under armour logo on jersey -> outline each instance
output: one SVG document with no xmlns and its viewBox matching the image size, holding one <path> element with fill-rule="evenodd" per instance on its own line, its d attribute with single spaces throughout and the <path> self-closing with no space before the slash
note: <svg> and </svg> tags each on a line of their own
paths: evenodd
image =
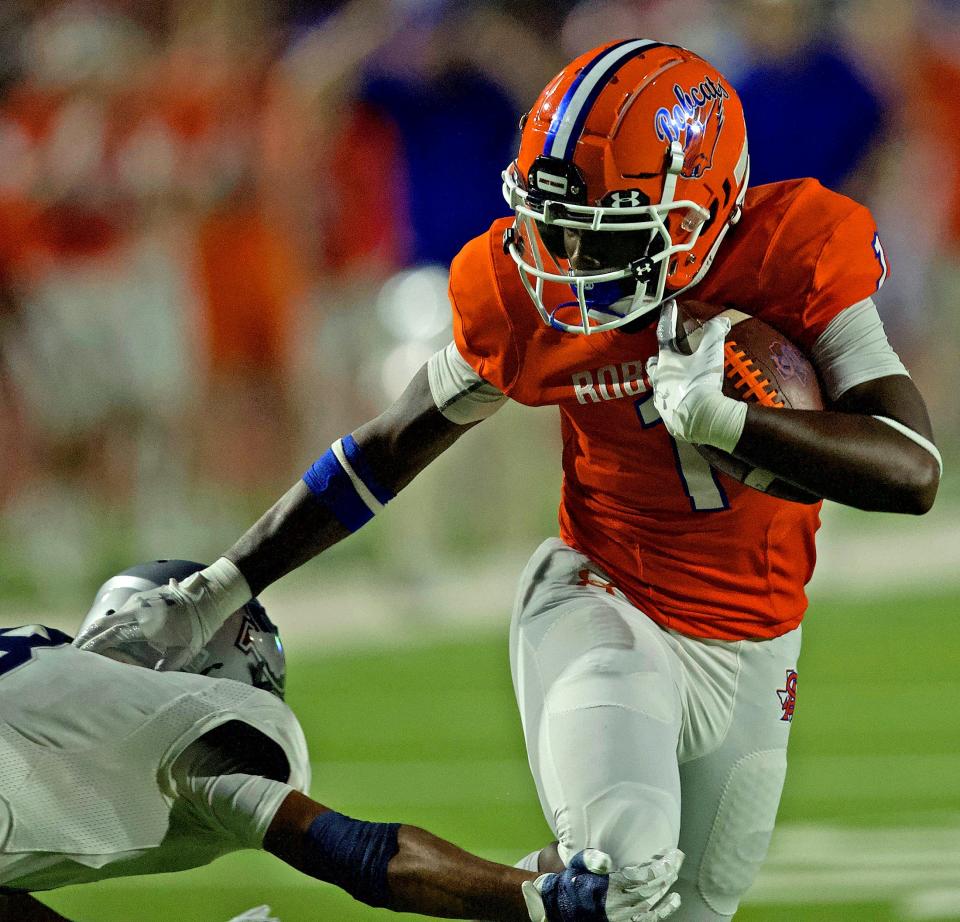
<svg viewBox="0 0 960 922">
<path fill-rule="evenodd" d="M 616 586 L 608 580 L 603 579 L 599 577 L 587 568 L 582 568 L 578 574 L 578 586 L 592 586 L 604 589 L 609 594 L 614 594 Z"/>
<path fill-rule="evenodd" d="M 786 679 L 785 688 L 776 690 L 780 701 L 782 712 L 781 721 L 792 722 L 796 703 L 797 680 L 798 676 L 795 670 L 790 669 L 786 671 Z"/>
</svg>

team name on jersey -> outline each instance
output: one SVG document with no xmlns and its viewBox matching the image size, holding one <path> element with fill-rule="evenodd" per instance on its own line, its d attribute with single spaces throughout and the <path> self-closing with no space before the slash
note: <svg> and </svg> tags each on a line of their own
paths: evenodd
<svg viewBox="0 0 960 922">
<path fill-rule="evenodd" d="M 574 393 L 579 403 L 584 404 L 638 396 L 647 391 L 647 384 L 644 377 L 644 364 L 642 360 L 638 360 L 603 366 L 597 369 L 574 372 L 572 378 Z"/>
</svg>

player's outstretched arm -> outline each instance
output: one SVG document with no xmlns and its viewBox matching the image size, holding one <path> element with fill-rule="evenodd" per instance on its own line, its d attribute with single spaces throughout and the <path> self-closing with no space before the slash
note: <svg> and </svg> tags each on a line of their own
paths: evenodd
<svg viewBox="0 0 960 922">
<path fill-rule="evenodd" d="M 121 609 L 80 633 L 74 642 L 78 647 L 107 655 L 118 649 L 133 650 L 132 640 L 148 641 L 136 647 L 152 658 L 142 664 L 153 669 L 162 657 L 164 669 L 177 669 L 195 655 L 230 615 L 267 586 L 359 528 L 429 464 L 479 420 L 462 424 L 452 422 L 440 412 L 432 395 L 428 372 L 424 365 L 391 408 L 333 444 L 289 490 L 217 562 L 180 582 L 135 595 Z"/>
<path fill-rule="evenodd" d="M 350 437 L 356 447 L 354 457 L 346 459 L 362 482 L 359 488 L 373 494 L 364 498 L 364 507 L 356 507 L 363 518 L 370 504 L 382 503 L 380 499 L 394 496 L 474 424 L 460 425 L 450 422 L 436 407 L 429 385 L 427 367 L 423 366 L 396 402 L 381 415 L 359 427 Z M 325 488 L 314 480 L 313 489 L 301 479 L 237 541 L 225 556 L 235 563 L 245 578 L 253 595 L 351 533 L 341 519 L 350 519 L 351 511 L 347 504 L 357 501 L 348 483 L 342 484 L 347 496 L 336 497 L 337 484 L 332 482 L 328 485 L 329 496 L 318 496 Z M 333 467 L 333 478 L 341 478 L 340 472 Z"/>
<path fill-rule="evenodd" d="M 730 322 L 721 317 L 706 321 L 701 341 L 693 353 L 685 353 L 675 347 L 677 306 L 672 300 L 663 307 L 658 325 L 659 355 L 648 363 L 656 407 L 673 438 L 716 446 L 816 495 L 865 510 L 922 514 L 931 508 L 939 485 L 940 463 L 924 401 L 909 376 L 890 375 L 862 383 L 845 391 L 830 409 L 819 411 L 780 409 L 744 403 L 722 395 L 723 343 Z"/>
<path fill-rule="evenodd" d="M 610 874 L 608 857 L 590 849 L 577 855 L 563 874 L 536 875 L 483 860 L 417 827 L 396 824 L 366 823 L 343 816 L 294 791 L 279 808 L 264 838 L 263 847 L 295 868 L 318 879 L 334 883 L 359 900 L 375 906 L 448 918 L 491 919 L 506 922 L 622 922 L 652 922 L 669 917 L 679 905 L 679 897 L 667 892 L 679 873 L 683 854 L 673 849 L 643 865 Z"/>
</svg>

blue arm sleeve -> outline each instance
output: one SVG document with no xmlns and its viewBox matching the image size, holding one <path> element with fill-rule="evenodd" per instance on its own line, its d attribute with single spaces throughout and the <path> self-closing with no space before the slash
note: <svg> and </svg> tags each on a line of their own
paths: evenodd
<svg viewBox="0 0 960 922">
<path fill-rule="evenodd" d="M 387 880 L 387 867 L 390 860 L 398 851 L 398 824 L 378 823 L 359 821 L 330 810 L 317 817 L 306 833 L 309 855 L 307 872 L 318 879 L 330 882 L 341 888 L 358 900 L 376 907 L 385 906 L 389 900 L 389 890 Z"/>
</svg>

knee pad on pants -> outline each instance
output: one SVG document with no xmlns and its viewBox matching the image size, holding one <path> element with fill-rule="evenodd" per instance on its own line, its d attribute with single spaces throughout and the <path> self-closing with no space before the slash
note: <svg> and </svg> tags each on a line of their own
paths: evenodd
<svg viewBox="0 0 960 922">
<path fill-rule="evenodd" d="M 732 767 L 722 793 L 719 807 L 710 832 L 696 879 L 697 889 L 706 904 L 718 914 L 733 915 L 742 897 L 752 884 L 768 850 L 786 773 L 786 751 L 782 749 L 756 751 L 742 758 Z"/>
<path fill-rule="evenodd" d="M 559 811 L 556 816 L 559 854 L 566 865 L 578 851 L 586 847 L 598 848 L 610 855 L 615 866 L 638 864 L 648 860 L 652 855 L 676 846 L 679 832 L 679 803 L 668 791 L 640 783 L 623 782 L 582 804 L 571 805 Z"/>
</svg>

